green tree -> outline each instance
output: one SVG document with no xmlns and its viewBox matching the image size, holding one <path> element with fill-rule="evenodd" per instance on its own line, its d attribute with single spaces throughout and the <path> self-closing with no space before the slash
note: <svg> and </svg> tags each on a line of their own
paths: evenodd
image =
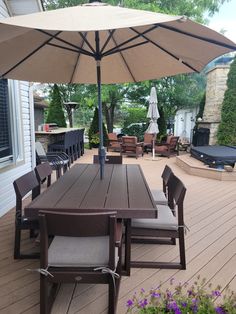
<svg viewBox="0 0 236 314">
<path fill-rule="evenodd" d="M 230 70 L 228 74 L 227 85 L 227 89 L 224 95 L 224 98 L 222 106 L 221 115 L 221 122 L 219 126 L 218 133 L 217 138 L 218 136 L 218 143 L 222 145 L 236 145 L 236 56 L 230 67 Z"/>
<path fill-rule="evenodd" d="M 60 127 L 66 127 L 66 123 L 62 106 L 62 101 L 59 89 L 57 84 L 54 84 L 51 93 L 51 100 L 49 106 L 48 112 L 46 120 L 46 123 L 55 123 Z"/>
<path fill-rule="evenodd" d="M 99 129 L 98 108 L 96 107 L 94 111 L 94 115 L 88 133 L 89 140 L 89 144 L 90 148 L 99 146 Z M 107 134 L 107 130 L 103 122 L 103 136 L 104 146 L 106 146 L 108 137 Z"/>
</svg>

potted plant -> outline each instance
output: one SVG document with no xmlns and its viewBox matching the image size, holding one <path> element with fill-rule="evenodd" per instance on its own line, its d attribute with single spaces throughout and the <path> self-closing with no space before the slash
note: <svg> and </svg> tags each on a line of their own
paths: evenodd
<svg viewBox="0 0 236 314">
<path fill-rule="evenodd" d="M 190 286 L 186 283 L 182 284 L 180 283 L 173 288 L 162 289 L 160 286 L 147 292 L 142 289 L 139 295 L 135 294 L 132 298 L 127 301 L 127 313 L 148 314 L 162 314 L 166 313 L 181 314 L 191 314 L 195 313 L 202 314 L 236 314 L 236 294 L 228 289 L 223 297 L 219 286 L 212 290 L 211 283 L 206 288 L 206 279 L 200 280 L 200 276 L 199 279 Z M 170 281 L 170 286 L 173 286 L 173 278 Z M 220 302 L 216 299 L 220 297 Z"/>
<path fill-rule="evenodd" d="M 97 133 L 92 135 L 91 134 L 90 142 L 91 146 L 95 148 L 99 147 L 100 140 L 99 137 L 99 133 Z"/>
</svg>

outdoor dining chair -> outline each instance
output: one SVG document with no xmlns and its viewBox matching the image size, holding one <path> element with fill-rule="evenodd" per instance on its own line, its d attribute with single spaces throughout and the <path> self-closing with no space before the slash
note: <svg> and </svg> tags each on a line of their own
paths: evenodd
<svg viewBox="0 0 236 314">
<path fill-rule="evenodd" d="M 114 314 L 116 306 L 121 276 L 122 230 L 122 225 L 117 223 L 116 212 L 88 213 L 84 210 L 85 213 L 73 213 L 42 211 L 39 214 L 40 228 L 40 242 L 41 246 L 40 257 L 40 314 L 49 314 L 52 306 L 52 302 L 54 298 L 53 292 L 59 283 L 84 283 L 105 284 L 109 284 L 108 309 L 108 314 Z M 55 236 L 48 248 L 48 235 Z M 49 290 L 49 284 L 52 284 L 52 290 Z"/>
<path fill-rule="evenodd" d="M 51 184 L 52 167 L 50 166 L 49 162 L 45 162 L 45 163 L 40 164 L 36 166 L 34 170 L 39 184 L 40 190 L 40 194 L 41 192 L 41 187 L 42 183 L 46 180 L 47 182 L 47 186 L 48 188 Z"/>
<path fill-rule="evenodd" d="M 132 226 L 131 230 L 132 238 L 135 237 L 137 241 L 134 242 L 149 243 L 155 243 L 155 236 L 158 240 L 162 238 L 166 241 L 162 242 L 166 244 L 168 243 L 172 245 L 175 244 L 172 239 L 179 239 L 179 247 L 180 261 L 179 263 L 173 262 L 163 262 L 149 261 L 151 262 L 137 261 L 131 262 L 131 267 L 142 267 L 176 269 L 186 269 L 185 246 L 185 242 L 184 238 L 185 234 L 185 230 L 183 205 L 186 192 L 186 189 L 184 185 L 181 180 L 172 174 L 171 183 L 171 192 L 175 206 L 177 207 L 177 217 L 174 216 L 170 207 L 165 205 L 157 205 L 158 213 L 158 219 L 132 219 Z"/>
<path fill-rule="evenodd" d="M 73 163 L 74 159 L 74 151 L 73 146 L 75 141 L 75 137 L 73 131 L 69 131 L 71 132 L 66 132 L 64 135 L 63 140 L 48 145 L 48 151 L 51 152 L 62 152 L 66 154 L 70 158 L 70 162 Z"/>
<path fill-rule="evenodd" d="M 158 205 L 169 205 L 172 209 L 173 205 L 174 204 L 170 204 L 170 198 L 168 195 L 168 183 L 171 176 L 172 173 L 173 175 L 172 169 L 167 165 L 166 165 L 163 171 L 161 176 L 162 178 L 162 183 L 163 187 L 161 191 L 161 189 L 151 189 L 151 192 L 155 202 Z"/>
<path fill-rule="evenodd" d="M 65 173 L 70 166 L 70 159 L 68 155 L 66 153 L 62 152 L 48 152 L 46 153 L 41 143 L 36 141 L 35 145 L 36 153 L 36 163 L 39 164 L 43 163 L 48 161 L 53 170 L 57 171 L 56 172 L 57 180 L 61 175 L 61 171 L 63 168 L 63 173 Z"/>
<path fill-rule="evenodd" d="M 15 259 L 28 258 L 39 258 L 39 253 L 22 254 L 20 249 L 21 245 L 21 230 L 30 230 L 30 237 L 34 236 L 34 231 L 39 229 L 38 218 L 26 218 L 23 214 L 23 198 L 30 192 L 32 192 L 32 200 L 39 195 L 40 191 L 39 184 L 34 171 L 31 171 L 20 177 L 13 182 L 14 189 L 16 194 L 16 203 L 15 226 L 15 233 L 14 256 Z"/>
<path fill-rule="evenodd" d="M 105 163 L 108 164 L 122 164 L 123 159 L 122 156 L 108 155 L 106 155 Z M 94 164 L 98 164 L 99 162 L 99 157 L 98 155 L 94 155 L 93 158 L 93 162 Z"/>
</svg>

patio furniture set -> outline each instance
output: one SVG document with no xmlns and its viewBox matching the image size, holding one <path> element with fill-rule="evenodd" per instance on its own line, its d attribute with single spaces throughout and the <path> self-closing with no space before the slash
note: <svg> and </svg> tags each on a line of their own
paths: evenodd
<svg viewBox="0 0 236 314">
<path fill-rule="evenodd" d="M 45 314 L 50 312 L 57 289 L 59 283 L 67 282 L 78 283 L 107 283 L 109 287 L 109 305 L 108 310 L 110 314 L 115 312 L 121 276 L 125 275 L 130 276 L 130 267 L 174 268 L 186 269 L 184 242 L 183 203 L 186 190 L 183 184 L 173 173 L 167 165 L 162 173 L 163 185 L 163 191 L 151 191 L 139 165 L 122 165 L 122 156 L 108 156 L 104 180 L 100 179 L 99 173 L 98 156 L 94 156 L 94 164 L 77 164 L 51 185 L 52 168 L 48 162 L 36 166 L 35 170 L 28 173 L 13 182 L 17 198 L 16 213 L 16 224 L 14 258 L 40 258 L 40 268 L 36 270 L 40 273 L 40 312 Z M 180 263 L 131 261 L 131 242 L 154 243 L 165 243 L 176 245 L 175 238 L 179 238 L 180 246 Z M 20 251 L 21 230 L 30 230 L 30 237 L 34 237 L 40 232 L 40 252 L 25 253 Z M 32 202 L 25 207 L 23 216 L 22 199 L 32 190 Z M 46 180 L 47 189 L 41 193 L 41 185 Z M 49 286 L 51 286 L 49 299 Z"/>
<path fill-rule="evenodd" d="M 160 143 L 156 142 L 156 134 L 148 133 L 144 133 L 144 142 L 138 142 L 137 136 L 123 136 L 120 138 L 117 137 L 116 133 L 108 133 L 108 139 L 107 152 L 112 151 L 120 152 L 120 155 L 133 156 L 137 157 L 142 156 L 144 152 L 148 153 L 148 152 L 153 150 L 153 144 L 154 146 L 155 154 L 157 154 L 168 157 L 168 158 L 172 155 L 179 155 L 179 149 L 178 142 L 179 138 L 178 136 L 168 135 L 166 141 Z"/>
</svg>

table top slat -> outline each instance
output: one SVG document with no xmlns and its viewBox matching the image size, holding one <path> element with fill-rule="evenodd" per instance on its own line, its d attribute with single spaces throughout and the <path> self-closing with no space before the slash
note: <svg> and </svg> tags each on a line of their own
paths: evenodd
<svg viewBox="0 0 236 314">
<path fill-rule="evenodd" d="M 139 165 L 130 165 L 127 169 L 128 192 L 129 198 L 129 207 L 132 208 L 155 208 L 155 204 L 142 172 L 142 171 Z"/>
<path fill-rule="evenodd" d="M 110 180 L 113 169 L 113 165 L 106 165 L 106 168 L 104 172 L 104 177 L 102 181 L 101 182 L 100 175 L 100 170 L 95 177 L 88 191 L 87 192 L 85 197 L 80 205 L 80 208 L 104 208 L 106 200 L 108 188 L 109 188 Z"/>
<path fill-rule="evenodd" d="M 128 196 L 127 183 L 127 166 L 123 165 L 122 167 L 114 167 L 111 179 L 107 197 L 105 205 L 106 208 L 116 208 L 114 207 L 121 208 L 129 208 Z"/>
<path fill-rule="evenodd" d="M 99 165 L 97 165 L 93 167 L 87 167 L 86 169 L 81 175 L 76 184 L 72 185 L 70 189 L 60 200 L 56 205 L 56 208 L 81 208 L 81 205 L 86 197 L 87 197 L 87 193 L 93 183 L 93 182 L 95 178 L 99 173 Z M 76 168 L 73 170 L 77 172 L 78 167 L 73 166 Z"/>
</svg>

